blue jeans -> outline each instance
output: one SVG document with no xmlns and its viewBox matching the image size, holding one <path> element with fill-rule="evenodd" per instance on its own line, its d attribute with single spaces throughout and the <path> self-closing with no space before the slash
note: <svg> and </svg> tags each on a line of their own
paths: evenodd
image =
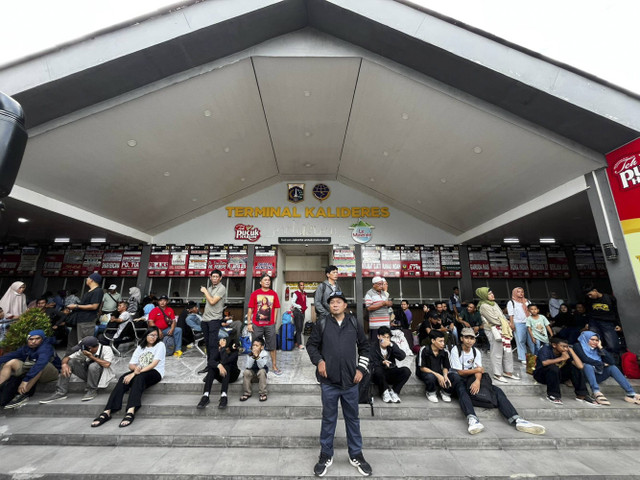
<svg viewBox="0 0 640 480">
<path fill-rule="evenodd" d="M 586 363 L 585 362 L 583 372 L 594 394 L 600 391 L 599 383 L 604 381 L 611 376 L 623 389 L 628 396 L 635 395 L 635 391 L 621 371 L 616 366 L 608 365 L 610 366 L 605 366 L 602 373 L 596 373 L 594 366 Z"/>
<path fill-rule="evenodd" d="M 181 350 L 182 342 L 182 330 L 179 326 L 174 329 L 173 335 L 175 344 L 175 351 Z M 162 330 L 163 335 L 167 335 L 170 330 L 170 328 L 165 328 L 167 329 Z"/>
<path fill-rule="evenodd" d="M 603 321 L 599 321 L 594 319 L 590 319 L 589 324 L 589 330 L 600 336 L 601 339 L 604 346 L 609 352 L 613 353 L 618 363 L 619 357 L 620 348 L 618 334 L 615 330 L 615 325 L 613 322 Z"/>
<path fill-rule="evenodd" d="M 332 457 L 334 453 L 333 444 L 338 416 L 338 401 L 340 400 L 341 405 L 346 428 L 348 450 L 350 458 L 362 452 L 362 438 L 360 429 L 359 414 L 359 390 L 357 384 L 349 388 L 345 389 L 339 388 L 331 385 L 321 384 L 321 395 L 323 408 L 320 438 L 321 448 L 321 452 Z"/>
<path fill-rule="evenodd" d="M 548 345 L 548 344 L 536 339 L 536 341 L 533 345 L 533 354 L 536 355 L 537 355 L 540 350 L 543 346 Z M 530 340 L 531 340 L 530 336 L 529 339 Z"/>
<path fill-rule="evenodd" d="M 200 315 L 194 314 L 189 314 L 185 319 L 186 324 L 195 332 L 201 332 L 202 330 L 201 325 L 202 319 Z"/>
<path fill-rule="evenodd" d="M 518 361 L 526 361 L 527 346 L 531 353 L 535 353 L 534 350 L 535 350 L 533 342 L 529 334 L 525 323 L 515 323 L 515 337 L 517 349 Z"/>
</svg>

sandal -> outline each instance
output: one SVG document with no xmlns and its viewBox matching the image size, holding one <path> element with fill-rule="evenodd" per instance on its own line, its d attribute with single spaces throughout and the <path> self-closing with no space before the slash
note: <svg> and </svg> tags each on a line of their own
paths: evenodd
<svg viewBox="0 0 640 480">
<path fill-rule="evenodd" d="M 633 397 L 629 396 L 625 396 L 624 399 L 626 401 L 633 404 L 640 405 L 640 396 L 639 394 L 635 394 Z"/>
<path fill-rule="evenodd" d="M 607 398 L 600 392 L 599 392 L 595 394 L 594 397 L 598 404 L 607 406 L 611 405 Z"/>
<path fill-rule="evenodd" d="M 94 419 L 91 425 L 92 428 L 94 428 L 102 425 L 108 421 L 112 418 L 111 415 L 106 413 L 107 412 L 102 412 L 99 416 Z"/>
<path fill-rule="evenodd" d="M 132 424 L 135 418 L 135 414 L 133 413 L 127 413 L 121 422 L 120 421 L 119 427 L 122 428 L 127 427 Z"/>
<path fill-rule="evenodd" d="M 246 401 L 253 395 L 249 395 L 245 394 L 241 396 L 239 400 L 242 402 Z"/>
<path fill-rule="evenodd" d="M 267 401 L 267 397 L 268 398 L 266 394 L 261 394 L 259 398 L 259 401 L 262 402 Z"/>
</svg>

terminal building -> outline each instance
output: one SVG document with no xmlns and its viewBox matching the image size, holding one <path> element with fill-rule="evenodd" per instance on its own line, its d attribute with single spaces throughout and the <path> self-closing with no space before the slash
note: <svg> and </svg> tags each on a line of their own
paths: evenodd
<svg viewBox="0 0 640 480">
<path fill-rule="evenodd" d="M 448 297 L 455 285 L 467 301 L 478 286 L 491 286 L 499 300 L 507 301 L 514 287 L 523 286 L 529 298 L 545 304 L 552 291 L 569 303 L 580 301 L 585 282 L 616 295 L 628 346 L 640 352 L 640 326 L 634 323 L 640 304 L 639 222 L 622 194 L 634 194 L 638 173 L 639 95 L 482 31 L 400 0 L 214 0 L 192 1 L 21 60 L 0 69 L 0 90 L 16 99 L 25 111 L 29 140 L 14 188 L 5 200 L 0 227 L 0 291 L 17 279 L 25 281 L 32 298 L 46 291 L 82 289 L 84 277 L 96 268 L 125 294 L 133 285 L 175 298 L 198 300 L 209 270 L 220 266 L 225 272 L 230 304 L 241 310 L 261 273 L 272 273 L 281 299 L 301 279 L 313 290 L 328 263 L 339 265 L 343 289 L 359 313 L 372 276 L 382 274 L 389 280 L 391 297 L 417 305 Z"/>
</svg>

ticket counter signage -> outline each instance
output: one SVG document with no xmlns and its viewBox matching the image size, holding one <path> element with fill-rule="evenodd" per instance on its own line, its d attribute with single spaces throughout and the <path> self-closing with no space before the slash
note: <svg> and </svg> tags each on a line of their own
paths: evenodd
<svg viewBox="0 0 640 480">
<path fill-rule="evenodd" d="M 608 166 L 607 171 L 609 182 L 616 207 L 625 242 L 636 281 L 636 288 L 640 289 L 640 139 L 636 139 L 606 155 Z"/>
</svg>

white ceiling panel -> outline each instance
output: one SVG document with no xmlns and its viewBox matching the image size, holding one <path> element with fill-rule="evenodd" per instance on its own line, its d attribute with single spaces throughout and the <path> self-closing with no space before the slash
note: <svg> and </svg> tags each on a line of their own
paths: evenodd
<svg viewBox="0 0 640 480">
<path fill-rule="evenodd" d="M 154 227 L 215 202 L 277 174 L 276 165 L 250 59 L 243 61 L 162 89 L 47 132 L 30 139 L 17 182 L 22 186 L 145 231 L 153 231 Z M 126 143 L 134 139 L 138 144 L 132 148 Z"/>
<path fill-rule="evenodd" d="M 285 174 L 330 174 L 335 178 L 349 117 L 349 113 L 358 76 L 361 58 L 282 58 L 256 57 L 253 61 L 280 173 Z"/>
<path fill-rule="evenodd" d="M 594 161 L 551 139 L 472 104 L 467 103 L 428 86 L 402 76 L 384 67 L 365 60 L 362 64 L 339 173 L 342 176 L 423 213 L 425 219 L 437 219 L 441 225 L 448 225 L 451 232 L 464 231 L 593 169 L 597 166 Z M 473 151 L 477 146 L 482 150 L 479 154 Z"/>
</svg>

